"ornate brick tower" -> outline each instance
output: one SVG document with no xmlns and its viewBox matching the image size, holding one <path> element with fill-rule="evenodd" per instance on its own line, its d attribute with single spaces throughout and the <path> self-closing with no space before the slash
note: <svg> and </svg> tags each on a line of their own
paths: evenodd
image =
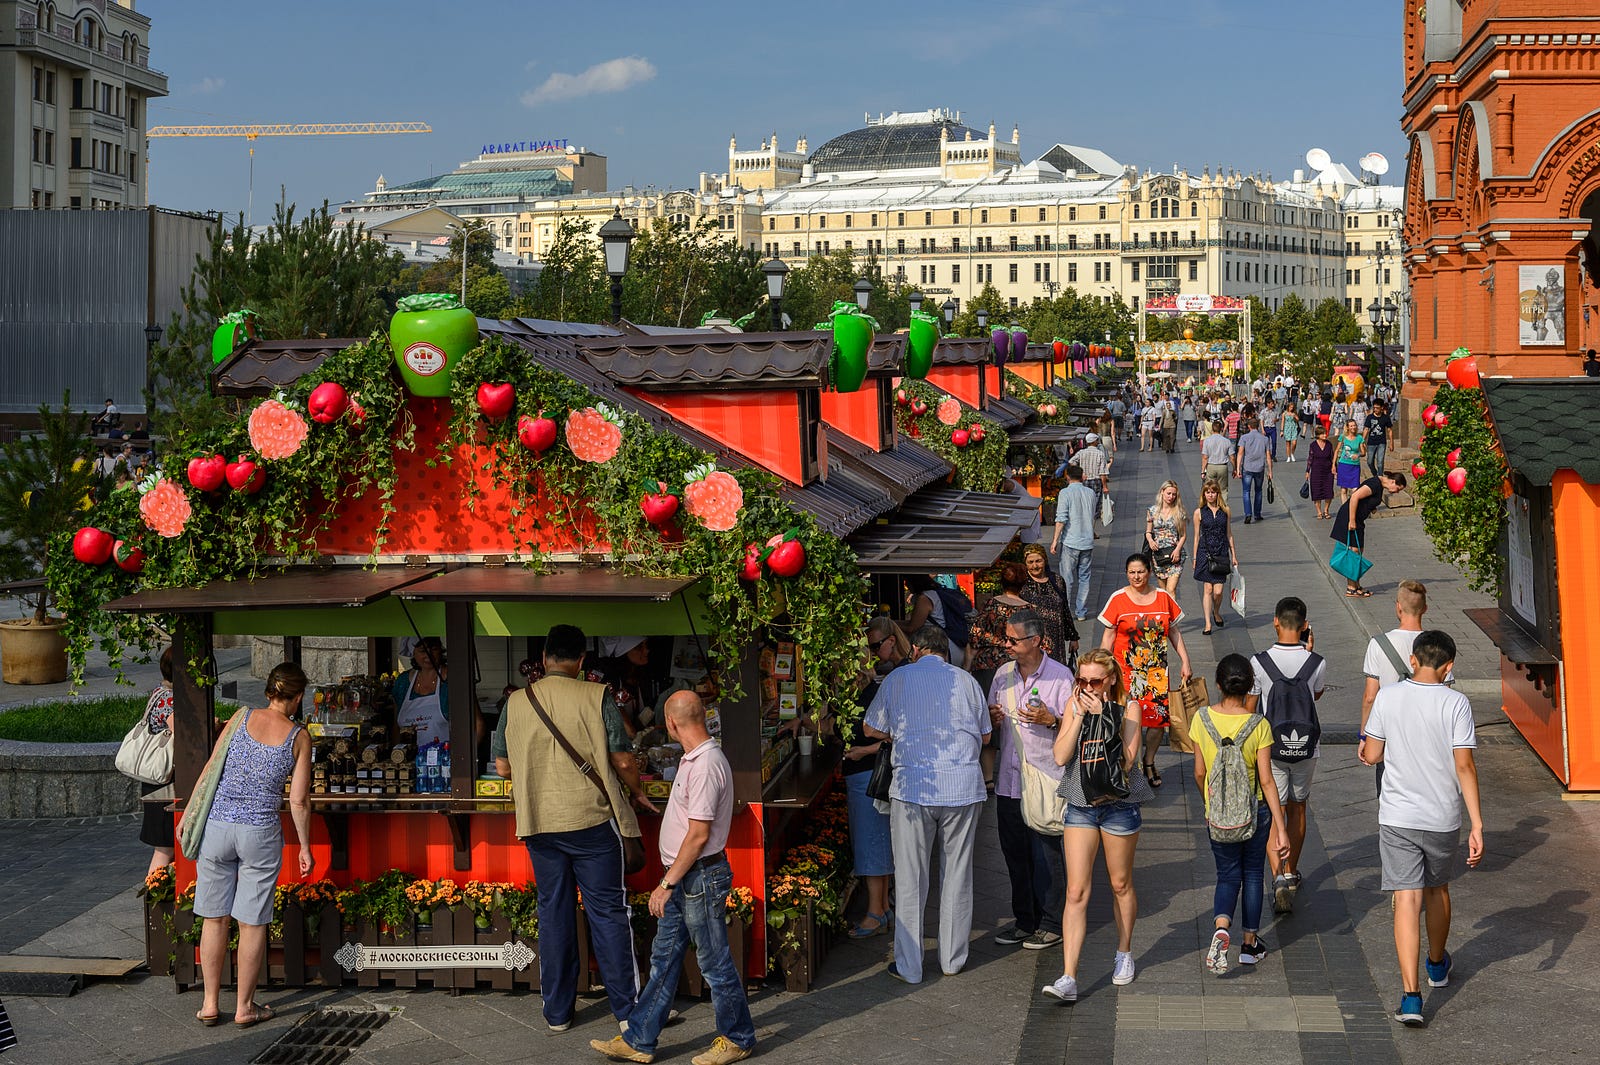
<svg viewBox="0 0 1600 1065">
<path fill-rule="evenodd" d="M 1578 374 L 1582 352 L 1600 342 L 1600 189 L 1600 2 L 1591 0 L 1405 0 L 1405 132 L 1409 139 L 1403 236 L 1413 295 L 1411 348 L 1413 370 L 1441 371 L 1445 355 L 1463 344 L 1479 355 L 1484 372 L 1526 377 Z M 1432 386 L 1407 389 L 1420 395 Z"/>
</svg>

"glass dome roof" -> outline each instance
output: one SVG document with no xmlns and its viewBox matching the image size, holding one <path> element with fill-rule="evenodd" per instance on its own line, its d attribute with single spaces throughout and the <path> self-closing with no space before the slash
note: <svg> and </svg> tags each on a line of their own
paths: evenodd
<svg viewBox="0 0 1600 1065">
<path fill-rule="evenodd" d="M 874 171 L 939 167 L 941 132 L 947 129 L 950 142 L 964 141 L 970 133 L 975 140 L 987 139 L 987 135 L 951 119 L 929 121 L 876 124 L 840 135 L 826 142 L 808 157 L 816 173 L 859 171 Z"/>
</svg>

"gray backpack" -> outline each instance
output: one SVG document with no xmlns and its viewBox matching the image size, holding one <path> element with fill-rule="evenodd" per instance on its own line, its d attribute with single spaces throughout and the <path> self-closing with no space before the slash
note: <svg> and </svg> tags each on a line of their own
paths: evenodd
<svg viewBox="0 0 1600 1065">
<path fill-rule="evenodd" d="M 1234 737 L 1223 737 L 1217 732 L 1208 706 L 1197 715 L 1217 748 L 1206 778 L 1206 819 L 1211 840 L 1222 843 L 1238 843 L 1251 839 L 1256 831 L 1257 807 L 1254 782 L 1240 745 L 1264 719 L 1260 713 L 1251 714 Z"/>
</svg>

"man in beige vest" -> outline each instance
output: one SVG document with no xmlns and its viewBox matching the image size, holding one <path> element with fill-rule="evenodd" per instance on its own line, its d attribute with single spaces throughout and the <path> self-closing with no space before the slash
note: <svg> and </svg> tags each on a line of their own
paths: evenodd
<svg viewBox="0 0 1600 1065">
<path fill-rule="evenodd" d="M 533 865 L 540 918 L 540 975 L 544 1017 L 551 1031 L 567 1031 L 573 1020 L 577 983 L 576 890 L 580 888 L 597 963 L 616 1019 L 625 1025 L 639 996 L 639 984 L 625 887 L 621 836 L 640 836 L 629 795 L 646 808 L 621 715 L 605 686 L 580 679 L 586 644 L 585 634 L 573 625 L 555 625 L 546 636 L 543 679 L 510 695 L 491 745 L 498 774 L 514 781 L 515 834 L 525 842 Z M 584 763 L 597 769 L 605 786 L 605 796 L 571 758 L 533 707 L 529 691 Z"/>
</svg>

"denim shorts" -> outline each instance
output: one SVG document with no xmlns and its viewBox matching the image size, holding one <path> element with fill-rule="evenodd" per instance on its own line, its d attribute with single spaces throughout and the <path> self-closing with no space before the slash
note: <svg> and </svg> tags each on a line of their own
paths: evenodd
<svg viewBox="0 0 1600 1065">
<path fill-rule="evenodd" d="M 1139 803 L 1120 801 L 1099 806 L 1089 807 L 1066 804 L 1063 818 L 1066 829 L 1081 828 L 1095 829 L 1111 835 L 1128 836 L 1138 834 L 1142 825 L 1142 815 Z"/>
</svg>

